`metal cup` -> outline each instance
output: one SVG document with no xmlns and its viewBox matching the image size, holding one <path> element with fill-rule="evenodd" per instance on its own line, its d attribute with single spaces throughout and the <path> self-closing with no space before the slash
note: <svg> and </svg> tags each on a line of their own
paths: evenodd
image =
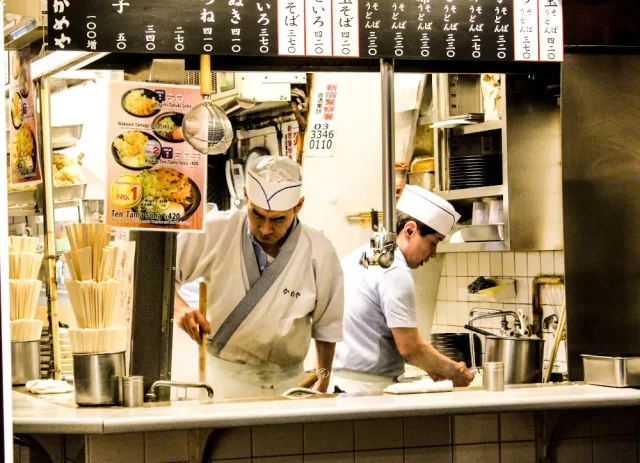
<svg viewBox="0 0 640 463">
<path fill-rule="evenodd" d="M 488 362 L 484 364 L 483 371 L 483 380 L 486 391 L 497 392 L 504 391 L 505 380 L 504 363 L 502 362 Z"/>
<path fill-rule="evenodd" d="M 12 385 L 24 385 L 29 381 L 40 379 L 40 340 L 34 341 L 11 341 L 11 357 Z"/>
<path fill-rule="evenodd" d="M 124 407 L 141 407 L 144 403 L 144 389 L 143 376 L 125 376 L 122 381 L 123 385 L 123 389 Z"/>
<path fill-rule="evenodd" d="M 75 393 L 75 400 L 78 405 L 118 405 L 122 403 L 122 379 L 125 374 L 125 352 L 115 353 L 73 354 L 73 362 Z"/>
</svg>

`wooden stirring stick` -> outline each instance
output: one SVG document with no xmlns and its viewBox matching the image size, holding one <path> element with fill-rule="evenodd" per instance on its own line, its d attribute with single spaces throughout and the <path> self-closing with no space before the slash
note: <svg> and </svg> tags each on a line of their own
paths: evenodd
<svg viewBox="0 0 640 463">
<path fill-rule="evenodd" d="M 199 347 L 199 382 L 206 382 L 206 344 L 204 334 L 200 329 L 201 341 Z M 207 286 L 205 282 L 200 282 L 199 289 L 199 311 L 202 316 L 206 319 L 207 307 Z"/>
</svg>

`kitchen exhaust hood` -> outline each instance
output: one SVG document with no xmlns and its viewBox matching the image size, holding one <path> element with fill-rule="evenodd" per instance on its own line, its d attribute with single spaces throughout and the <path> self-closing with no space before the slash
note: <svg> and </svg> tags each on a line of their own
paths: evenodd
<svg viewBox="0 0 640 463">
<path fill-rule="evenodd" d="M 43 3 L 39 0 L 4 0 L 5 9 L 3 28 L 4 32 L 5 49 L 10 50 L 16 50 L 42 40 L 46 34 L 48 16 L 47 18 L 46 2 Z"/>
</svg>

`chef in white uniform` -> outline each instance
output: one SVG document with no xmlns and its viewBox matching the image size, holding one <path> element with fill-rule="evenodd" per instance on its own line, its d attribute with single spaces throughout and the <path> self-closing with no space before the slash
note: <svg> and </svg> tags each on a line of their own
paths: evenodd
<svg viewBox="0 0 640 463">
<path fill-rule="evenodd" d="M 463 362 L 457 363 L 441 355 L 420 335 L 417 326 L 415 287 L 412 272 L 435 255 L 437 246 L 457 222 L 460 216 L 448 202 L 418 186 L 406 186 L 397 205 L 397 247 L 392 267 L 385 269 L 377 266 L 366 269 L 359 264 L 360 257 L 369 245 L 359 248 L 344 258 L 342 264 L 345 277 L 345 304 L 344 341 L 338 344 L 334 364 L 333 383 L 346 392 L 380 392 L 395 381 L 405 371 L 405 362 L 427 371 L 433 379 L 452 379 L 455 386 L 467 386 L 473 379 Z"/>
<path fill-rule="evenodd" d="M 200 330 L 207 335 L 207 378 L 217 398 L 255 397 L 279 395 L 298 384 L 304 376 L 303 362 L 308 352 L 311 338 L 315 339 L 317 364 L 320 378 L 314 387 L 321 392 L 327 391 L 336 342 L 341 341 L 344 296 L 342 271 L 334 247 L 321 233 L 299 222 L 296 216 L 303 205 L 301 168 L 296 162 L 280 156 L 263 156 L 248 163 L 245 192 L 246 210 L 223 212 L 207 218 L 204 233 L 182 233 L 178 238 L 176 277 L 177 286 L 202 278 L 207 284 L 207 321 L 196 311 L 188 311 L 178 323 L 196 342 L 200 340 Z M 177 295 L 176 307 L 185 303 Z"/>
</svg>

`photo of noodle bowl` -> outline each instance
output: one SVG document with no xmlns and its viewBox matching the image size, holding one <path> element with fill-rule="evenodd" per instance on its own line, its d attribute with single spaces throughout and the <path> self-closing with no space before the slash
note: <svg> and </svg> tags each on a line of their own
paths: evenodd
<svg viewBox="0 0 640 463">
<path fill-rule="evenodd" d="M 11 102 L 11 106 L 10 111 L 12 123 L 15 129 L 19 129 L 22 125 L 23 121 L 22 102 L 22 98 L 18 92 L 15 92 L 12 96 Z"/>
<path fill-rule="evenodd" d="M 153 223 L 168 223 L 183 221 L 192 215 L 199 207 L 201 200 L 201 194 L 195 183 L 187 176 L 172 168 L 166 167 L 161 167 L 155 170 L 146 170 L 140 173 L 138 177 L 142 183 L 143 191 L 143 199 L 140 204 L 136 206 L 137 212 L 144 214 L 141 218 L 146 218 Z"/>
<path fill-rule="evenodd" d="M 14 79 L 18 79 L 20 75 L 21 70 L 20 57 L 19 53 L 15 53 L 13 54 L 12 63 L 12 74 Z"/>
<path fill-rule="evenodd" d="M 122 107 L 127 113 L 136 117 L 148 117 L 153 116 L 160 112 L 161 108 L 162 107 L 157 94 L 149 89 L 140 88 L 138 89 L 132 89 L 123 94 L 121 102 Z"/>
<path fill-rule="evenodd" d="M 27 125 L 23 125 L 13 136 L 11 143 L 11 153 L 12 169 L 17 170 L 21 176 L 27 180 L 36 171 L 37 156 L 35 138 L 31 127 Z"/>
<path fill-rule="evenodd" d="M 156 165 L 160 156 L 162 147 L 159 141 L 153 136 L 147 133 L 139 131 L 127 131 L 115 138 L 112 144 L 112 154 L 117 162 L 124 167 L 133 170 L 142 170 Z"/>
</svg>

